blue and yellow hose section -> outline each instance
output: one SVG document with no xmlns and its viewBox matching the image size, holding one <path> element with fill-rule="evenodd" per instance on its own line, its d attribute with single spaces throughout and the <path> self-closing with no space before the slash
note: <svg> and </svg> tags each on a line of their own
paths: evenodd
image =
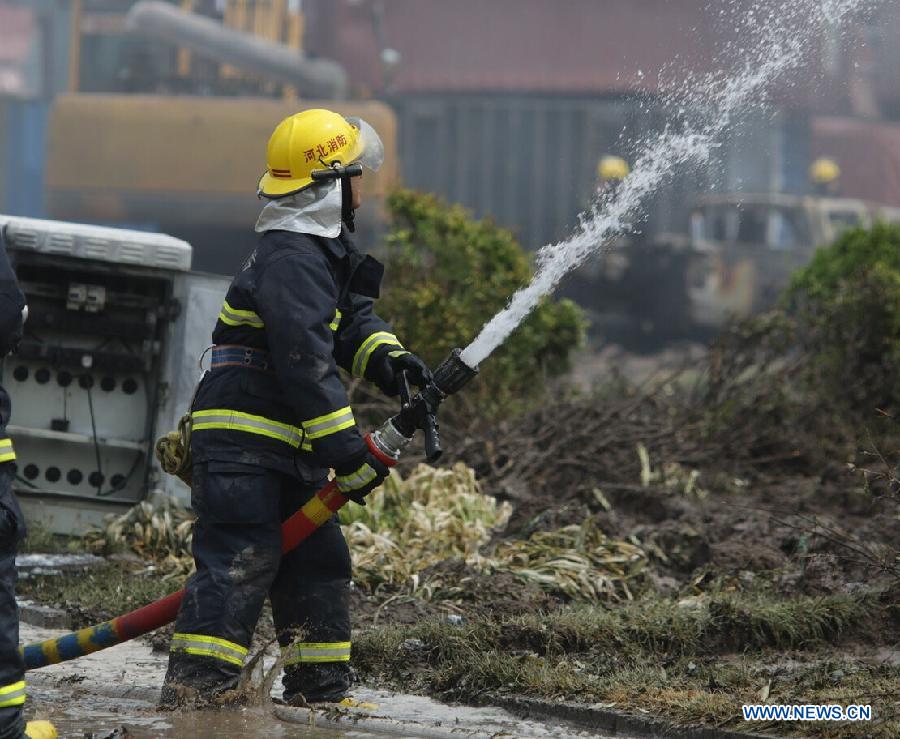
<svg viewBox="0 0 900 739">
<path fill-rule="evenodd" d="M 25 664 L 26 669 L 33 669 L 77 658 L 109 647 L 124 641 L 119 635 L 116 622 L 118 618 L 67 634 L 61 637 L 27 645 L 20 648 Z"/>
</svg>

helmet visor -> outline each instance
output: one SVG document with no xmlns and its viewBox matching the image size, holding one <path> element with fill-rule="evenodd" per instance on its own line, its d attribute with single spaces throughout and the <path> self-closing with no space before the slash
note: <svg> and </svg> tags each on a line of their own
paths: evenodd
<svg viewBox="0 0 900 739">
<path fill-rule="evenodd" d="M 356 146 L 351 154 L 349 163 L 358 162 L 372 171 L 378 171 L 384 161 L 384 145 L 379 135 L 369 124 L 360 118 L 352 117 L 347 117 L 346 121 L 359 130 Z"/>
</svg>

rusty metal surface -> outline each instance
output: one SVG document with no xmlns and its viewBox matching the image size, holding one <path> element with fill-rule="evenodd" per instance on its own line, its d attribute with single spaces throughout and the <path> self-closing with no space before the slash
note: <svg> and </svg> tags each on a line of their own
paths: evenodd
<svg viewBox="0 0 900 739">
<path fill-rule="evenodd" d="M 30 50 L 36 28 L 33 10 L 26 7 L 0 4 L 0 65 L 10 63 L 24 63 Z"/>
<path fill-rule="evenodd" d="M 838 117 L 820 117 L 813 120 L 813 155 L 833 158 L 841 168 L 840 191 L 841 196 L 857 198 L 892 206 L 900 206 L 900 124 Z"/>
<path fill-rule="evenodd" d="M 37 38 L 37 26 L 32 9 L 25 7 L 4 5 L 0 4 L 0 95 L 24 95 L 28 93 L 27 65 Z"/>
<path fill-rule="evenodd" d="M 696 70 L 709 66 L 713 56 L 715 15 L 702 3 L 691 0 L 608 0 L 602 3 L 595 0 L 490 0 L 454 0 L 384 0 L 383 44 L 402 53 L 392 92 L 503 90 L 507 91 L 602 92 L 638 88 L 655 89 L 657 71 L 677 57 Z M 352 81 L 365 89 L 382 90 L 385 82 L 378 59 L 379 48 L 370 4 L 335 3 L 330 0 L 309 0 L 303 5 L 314 33 L 307 34 L 306 46 L 312 51 L 337 59 L 347 67 Z"/>
</svg>

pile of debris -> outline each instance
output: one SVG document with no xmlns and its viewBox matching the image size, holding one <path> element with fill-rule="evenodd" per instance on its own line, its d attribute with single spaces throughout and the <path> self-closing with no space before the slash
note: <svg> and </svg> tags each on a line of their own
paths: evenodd
<svg viewBox="0 0 900 739">
<path fill-rule="evenodd" d="M 439 578 L 440 565 L 456 562 L 481 575 L 505 573 L 560 597 L 593 602 L 608 599 L 631 599 L 635 582 L 640 582 L 647 557 L 637 544 L 608 538 L 591 519 L 554 530 L 538 531 L 526 538 L 506 539 L 502 535 L 513 507 L 484 492 L 472 469 L 458 462 L 449 469 L 419 465 L 405 478 L 395 471 L 378 493 L 370 497 L 366 506 L 348 506 L 341 511 L 342 524 L 353 558 L 355 583 L 369 593 L 406 590 L 424 598 L 449 596 L 442 588 L 429 588 L 429 577 Z M 172 498 L 157 496 L 110 520 L 104 530 L 91 532 L 87 539 L 92 551 L 107 553 L 125 548 L 152 562 L 168 579 L 187 576 L 194 564 L 190 552 L 193 515 Z"/>
<path fill-rule="evenodd" d="M 480 574 L 510 573 L 525 584 L 535 584 L 549 592 L 577 600 L 594 601 L 632 597 L 630 583 L 640 578 L 647 556 L 633 543 L 610 539 L 590 520 L 549 531 L 538 531 L 523 539 L 507 539 L 501 534 L 513 510 L 509 503 L 498 503 L 495 497 L 484 493 L 471 468 L 459 463 L 444 469 L 420 465 L 405 479 L 395 472 L 365 508 L 351 507 L 345 517 L 345 533 L 350 545 L 357 583 L 373 591 L 383 584 L 410 586 L 423 598 L 442 591 L 429 589 L 425 569 L 454 560 L 461 560 L 470 570 Z"/>
</svg>

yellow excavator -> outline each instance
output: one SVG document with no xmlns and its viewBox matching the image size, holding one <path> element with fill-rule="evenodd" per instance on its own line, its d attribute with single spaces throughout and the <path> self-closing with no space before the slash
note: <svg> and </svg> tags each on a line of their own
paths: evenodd
<svg viewBox="0 0 900 739">
<path fill-rule="evenodd" d="M 380 133 L 386 148 L 385 167 L 364 179 L 368 203 L 358 220 L 361 240 L 373 235 L 382 221 L 383 198 L 398 176 L 396 118 L 389 105 L 373 100 L 347 100 L 347 77 L 337 62 L 305 56 L 302 47 L 304 18 L 297 0 L 181 0 L 175 3 L 152 0 L 72 0 L 68 93 L 55 97 L 49 117 L 45 185 L 46 208 L 50 217 L 162 231 L 185 239 L 194 246 L 194 268 L 225 273 L 233 271 L 254 244 L 253 225 L 260 206 L 253 191 L 265 161 L 266 140 L 279 120 L 304 107 L 326 107 L 368 120 Z"/>
</svg>

